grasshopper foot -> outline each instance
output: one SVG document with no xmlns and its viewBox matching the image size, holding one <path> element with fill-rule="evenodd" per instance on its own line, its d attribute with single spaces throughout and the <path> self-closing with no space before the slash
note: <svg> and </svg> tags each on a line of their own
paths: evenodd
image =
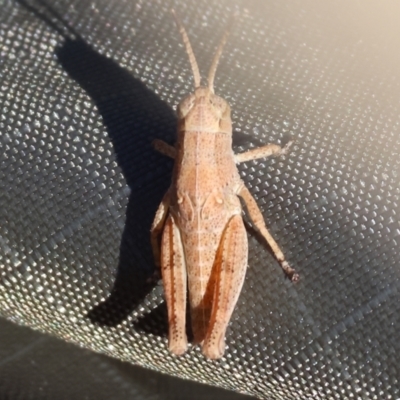
<svg viewBox="0 0 400 400">
<path fill-rule="evenodd" d="M 294 139 L 290 140 L 281 150 L 280 155 L 287 155 L 289 153 L 290 149 L 295 141 Z"/>
<path fill-rule="evenodd" d="M 300 278 L 298 273 L 291 267 L 287 261 L 283 261 L 281 264 L 282 268 L 286 274 L 292 282 L 297 282 L 299 279 Z"/>
</svg>

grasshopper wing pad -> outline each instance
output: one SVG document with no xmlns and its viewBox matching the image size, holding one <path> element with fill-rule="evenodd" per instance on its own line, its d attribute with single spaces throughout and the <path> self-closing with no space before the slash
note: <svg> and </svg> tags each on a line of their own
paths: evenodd
<svg viewBox="0 0 400 400">
<path fill-rule="evenodd" d="M 168 309 L 169 331 L 169 350 L 176 355 L 181 355 L 187 350 L 187 339 L 185 327 L 186 313 L 186 302 L 187 280 L 186 267 L 183 247 L 180 232 L 174 220 L 173 216 L 169 215 L 165 224 L 161 244 L 161 269 L 165 295 Z"/>
<path fill-rule="evenodd" d="M 213 359 L 217 359 L 223 356 L 225 345 L 225 332 L 243 285 L 245 275 L 247 267 L 248 255 L 248 244 L 246 232 L 241 215 L 235 215 L 230 220 L 224 232 L 217 254 L 215 262 L 215 266 L 216 280 L 214 298 L 212 311 L 207 333 L 202 349 L 204 355 L 208 358 Z"/>
</svg>

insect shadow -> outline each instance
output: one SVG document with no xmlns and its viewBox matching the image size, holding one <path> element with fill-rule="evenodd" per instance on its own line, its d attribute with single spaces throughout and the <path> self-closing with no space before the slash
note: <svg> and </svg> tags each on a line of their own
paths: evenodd
<svg viewBox="0 0 400 400">
<path fill-rule="evenodd" d="M 19 3 L 62 35 L 65 39 L 63 44 L 54 50 L 60 64 L 70 77 L 75 80 L 90 97 L 101 115 L 114 149 L 117 162 L 130 189 L 130 193 L 126 211 L 126 220 L 120 244 L 118 265 L 115 282 L 108 298 L 90 310 L 87 315 L 91 322 L 102 325 L 115 326 L 119 324 L 142 303 L 145 296 L 155 287 L 156 283 L 151 279 L 154 269 L 150 240 L 150 227 L 158 206 L 169 185 L 172 168 L 172 160 L 152 150 L 151 141 L 156 137 L 172 143 L 176 129 L 176 118 L 173 110 L 143 83 L 111 59 L 99 54 L 65 23 L 59 15 L 47 4 L 40 0 L 30 2 L 18 0 Z M 138 327 L 148 331 L 153 325 L 159 334 L 166 336 L 168 331 L 168 318 L 162 313 L 163 306 L 159 306 L 154 312 L 139 323 Z"/>
<path fill-rule="evenodd" d="M 157 179 L 163 172 L 172 170 L 172 162 L 161 155 L 152 158 L 151 167 L 146 157 L 152 151 L 151 146 L 152 134 L 164 137 L 168 140 L 175 132 L 176 121 L 173 111 L 141 82 L 111 60 L 97 53 L 83 42 L 67 40 L 64 45 L 56 50 L 56 54 L 61 64 L 72 78 L 76 80 L 95 102 L 102 117 L 113 145 L 117 161 L 131 190 L 126 211 L 126 220 L 120 246 L 120 253 L 116 279 L 109 298 L 92 309 L 88 315 L 91 321 L 111 326 L 118 325 L 135 309 L 154 286 L 153 282 L 149 281 L 154 263 L 152 257 L 149 232 L 158 204 L 168 187 L 169 179 Z M 149 174 L 148 167 L 153 169 L 154 182 L 146 182 L 142 177 Z M 165 333 L 167 332 L 167 319 L 164 319 Z"/>
</svg>

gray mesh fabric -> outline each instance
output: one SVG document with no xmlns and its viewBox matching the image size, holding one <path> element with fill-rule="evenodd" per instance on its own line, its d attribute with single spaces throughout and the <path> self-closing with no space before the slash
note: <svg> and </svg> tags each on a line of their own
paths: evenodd
<svg viewBox="0 0 400 400">
<path fill-rule="evenodd" d="M 317 0 L 277 1 L 149 1 L 117 0 L 32 2 L 6 0 L 0 3 L 0 185 L 0 316 L 105 354 L 160 371 L 265 398 L 278 399 L 395 399 L 400 397 L 398 355 L 400 350 L 399 253 L 400 228 L 398 221 L 399 194 L 400 66 L 400 10 L 397 3 L 383 1 L 377 5 L 349 0 L 326 4 Z M 206 72 L 218 39 L 232 11 L 248 9 L 247 15 L 238 22 L 224 52 L 216 78 L 216 92 L 230 102 L 233 112 L 235 151 L 240 151 L 269 142 L 284 143 L 290 137 L 297 138 L 291 154 L 283 158 L 250 162 L 240 166 L 241 175 L 258 201 L 269 227 L 291 263 L 301 275 L 301 281 L 294 285 L 285 277 L 264 242 L 249 228 L 249 267 L 244 287 L 228 330 L 226 356 L 218 362 L 206 361 L 194 346 L 182 358 L 171 357 L 166 348 L 167 319 L 161 284 L 149 281 L 154 268 L 149 239 L 150 224 L 171 176 L 172 162 L 153 150 L 150 143 L 155 137 L 174 143 L 176 119 L 172 108 L 192 89 L 192 79 L 187 58 L 170 14 L 171 7 L 177 9 L 188 30 L 201 70 Z"/>
</svg>

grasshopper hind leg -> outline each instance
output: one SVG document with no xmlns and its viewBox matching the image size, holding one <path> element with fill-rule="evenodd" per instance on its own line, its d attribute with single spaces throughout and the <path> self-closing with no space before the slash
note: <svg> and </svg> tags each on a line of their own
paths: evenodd
<svg viewBox="0 0 400 400">
<path fill-rule="evenodd" d="M 225 348 L 225 333 L 233 311 L 242 288 L 247 267 L 248 257 L 248 244 L 246 232 L 241 215 L 235 215 L 230 220 L 223 235 L 217 254 L 215 262 L 215 269 L 216 279 L 213 303 L 210 320 L 207 332 L 202 348 L 203 354 L 210 359 L 217 359 L 223 356 Z"/>
<path fill-rule="evenodd" d="M 255 200 L 247 188 L 243 185 L 238 195 L 242 198 L 246 205 L 249 214 L 251 219 L 255 226 L 261 234 L 265 239 L 271 248 L 276 258 L 279 262 L 286 275 L 294 282 L 299 281 L 299 276 L 296 271 L 292 268 L 286 260 L 284 255 L 282 251 L 278 245 L 269 232 L 266 226 L 264 221 L 263 216 Z"/>
<path fill-rule="evenodd" d="M 169 333 L 169 350 L 176 355 L 181 355 L 187 350 L 186 321 L 186 302 L 187 280 L 186 267 L 180 232 L 173 218 L 170 214 L 165 223 L 161 244 L 161 270 L 164 288 L 168 311 Z"/>
</svg>

